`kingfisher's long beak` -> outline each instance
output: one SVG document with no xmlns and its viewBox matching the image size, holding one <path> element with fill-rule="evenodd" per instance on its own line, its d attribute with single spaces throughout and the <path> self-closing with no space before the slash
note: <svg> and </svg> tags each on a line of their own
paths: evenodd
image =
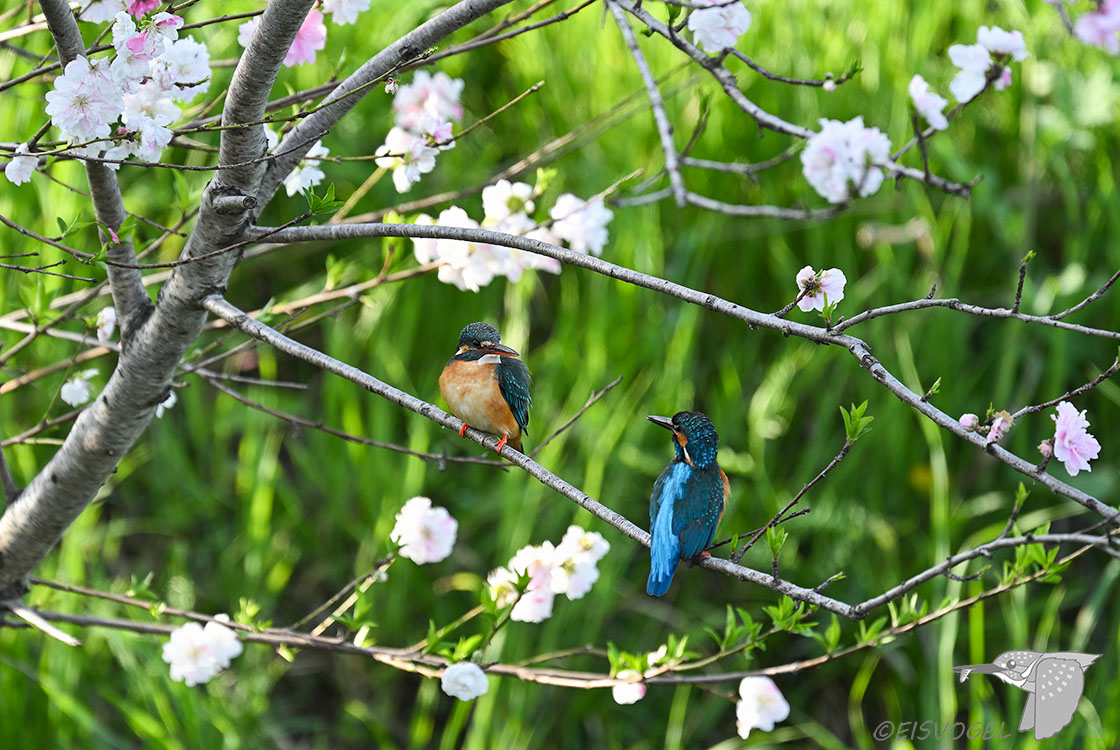
<svg viewBox="0 0 1120 750">
<path fill-rule="evenodd" d="M 994 664 L 981 664 L 977 665 L 965 665 L 953 667 L 953 671 L 959 673 L 960 677 L 960 682 L 964 682 L 972 673 L 981 674 L 990 674 L 1005 673 L 1006 670 Z"/>
<path fill-rule="evenodd" d="M 484 351 L 489 354 L 495 354 L 505 356 L 519 357 L 519 353 L 511 348 L 500 343 L 498 344 L 492 344 L 485 347 Z"/>
<path fill-rule="evenodd" d="M 648 421 L 652 422 L 652 423 L 667 429 L 675 433 L 676 431 L 670 419 L 665 417 L 651 415 L 646 417 Z"/>
</svg>

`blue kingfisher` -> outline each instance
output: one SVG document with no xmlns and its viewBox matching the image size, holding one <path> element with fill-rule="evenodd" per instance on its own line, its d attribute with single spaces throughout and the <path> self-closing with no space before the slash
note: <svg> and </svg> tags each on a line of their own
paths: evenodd
<svg viewBox="0 0 1120 750">
<path fill-rule="evenodd" d="M 668 591 L 679 562 L 708 554 L 704 551 L 711 543 L 730 496 L 729 479 L 716 462 L 719 436 L 711 420 L 705 414 L 695 411 L 681 411 L 671 418 L 648 416 L 648 420 L 671 431 L 676 455 L 655 482 L 650 501 L 651 568 L 647 584 L 647 594 L 660 597 Z"/>
</svg>

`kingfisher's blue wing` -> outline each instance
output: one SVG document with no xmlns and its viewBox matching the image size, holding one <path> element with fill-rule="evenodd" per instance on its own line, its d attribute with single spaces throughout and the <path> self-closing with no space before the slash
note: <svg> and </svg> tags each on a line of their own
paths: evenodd
<svg viewBox="0 0 1120 750">
<path fill-rule="evenodd" d="M 497 370 L 499 388 L 503 397 L 510 407 L 515 419 L 523 432 L 527 433 L 527 426 L 529 422 L 529 410 L 532 404 L 530 391 L 531 377 L 528 369 L 524 362 L 515 357 L 502 356 Z"/>
<path fill-rule="evenodd" d="M 654 485 L 650 500 L 651 567 L 647 585 L 647 593 L 654 596 L 661 596 L 668 590 L 681 557 L 679 540 L 674 531 L 675 522 L 674 513 L 687 485 L 692 469 L 683 462 L 673 461 L 660 475 Z"/>
<path fill-rule="evenodd" d="M 706 470 L 691 471 L 681 494 L 675 501 L 672 529 L 674 535 L 679 539 L 681 559 L 689 559 L 697 555 L 710 545 L 724 508 L 724 485 L 718 468 Z"/>
</svg>

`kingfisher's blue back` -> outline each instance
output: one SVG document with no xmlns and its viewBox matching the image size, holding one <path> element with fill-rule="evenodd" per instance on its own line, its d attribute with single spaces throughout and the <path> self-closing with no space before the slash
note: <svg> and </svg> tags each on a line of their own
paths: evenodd
<svg viewBox="0 0 1120 750">
<path fill-rule="evenodd" d="M 650 502 L 651 566 L 646 593 L 660 597 L 668 590 L 679 562 L 696 557 L 710 545 L 723 514 L 729 494 L 729 482 L 717 463 L 718 435 L 708 417 L 698 412 L 680 412 L 671 419 L 648 417 L 651 421 L 672 431 L 676 455 L 655 482 Z"/>
</svg>

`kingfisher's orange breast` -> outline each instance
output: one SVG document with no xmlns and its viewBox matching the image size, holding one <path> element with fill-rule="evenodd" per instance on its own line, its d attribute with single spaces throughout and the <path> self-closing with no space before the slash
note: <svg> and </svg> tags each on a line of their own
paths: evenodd
<svg viewBox="0 0 1120 750">
<path fill-rule="evenodd" d="M 497 364 L 488 362 L 452 360 L 444 370 L 439 380 L 440 390 L 451 412 L 473 427 L 498 436 L 509 434 L 511 443 L 519 443 L 521 430 L 508 404 L 500 391 L 497 374 Z"/>
</svg>

